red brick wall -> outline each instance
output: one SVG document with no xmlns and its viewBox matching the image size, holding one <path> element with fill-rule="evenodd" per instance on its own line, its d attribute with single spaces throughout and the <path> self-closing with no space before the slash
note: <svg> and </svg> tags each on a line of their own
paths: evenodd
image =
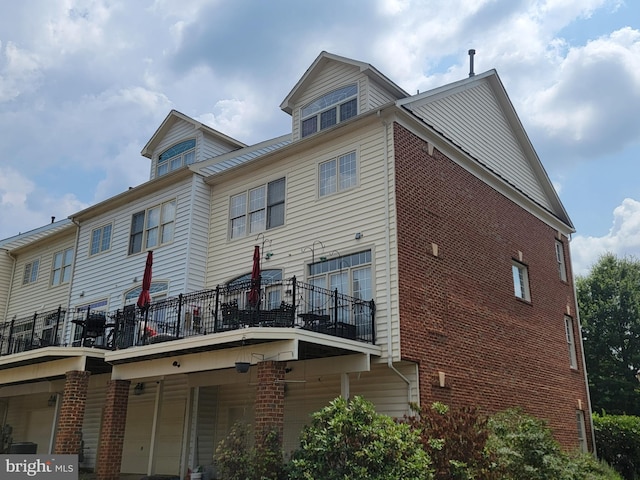
<svg viewBox="0 0 640 480">
<path fill-rule="evenodd" d="M 397 124 L 394 128 L 398 238 L 400 334 L 402 358 L 420 363 L 420 402 L 442 401 L 453 406 L 476 405 L 488 413 L 516 406 L 549 422 L 557 438 L 566 449 L 578 448 L 576 416 L 579 401 L 587 410 L 587 397 L 581 361 L 578 370 L 570 369 L 564 322 L 568 304 L 575 321 L 575 303 L 572 284 L 559 280 L 555 253 L 556 231 L 499 193 L 436 150 L 430 156 L 425 142 Z M 528 266 L 531 302 L 515 298 L 512 277 L 512 260 L 517 258 L 522 251 L 524 265 Z M 445 372 L 446 386 L 440 388 L 437 372 Z M 567 238 L 563 238 L 567 267 L 569 262 Z M 432 244 L 438 244 L 438 255 L 433 255 Z M 580 338 L 577 326 L 573 333 L 577 342 Z M 589 413 L 585 411 L 586 423 L 589 430 Z"/>
<path fill-rule="evenodd" d="M 82 431 L 90 372 L 86 371 L 70 371 L 66 373 L 66 378 L 57 427 L 54 450 L 54 454 L 69 454 L 73 455 L 80 454 L 82 435 Z"/>
<path fill-rule="evenodd" d="M 285 362 L 265 361 L 257 364 L 258 373 L 257 374 L 258 383 L 255 404 L 255 433 L 256 445 L 260 445 L 266 434 L 273 429 L 277 431 L 280 439 L 282 439 L 284 422 L 284 408 L 285 386 L 284 380 L 285 374 Z"/>
<path fill-rule="evenodd" d="M 100 435 L 99 440 L 96 464 L 96 480 L 118 480 L 119 478 L 121 464 L 126 422 L 130 381 L 126 380 L 111 380 L 108 385 Z"/>
</svg>

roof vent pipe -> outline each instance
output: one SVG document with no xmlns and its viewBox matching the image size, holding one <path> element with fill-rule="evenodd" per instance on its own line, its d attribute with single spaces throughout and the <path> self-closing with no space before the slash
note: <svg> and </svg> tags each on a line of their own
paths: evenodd
<svg viewBox="0 0 640 480">
<path fill-rule="evenodd" d="M 473 77 L 475 75 L 474 70 L 474 56 L 476 52 L 475 49 L 469 49 L 468 52 L 470 59 L 470 68 L 469 77 Z"/>
<path fill-rule="evenodd" d="M 53 224 L 55 221 L 55 216 L 51 216 L 51 223 Z"/>
</svg>

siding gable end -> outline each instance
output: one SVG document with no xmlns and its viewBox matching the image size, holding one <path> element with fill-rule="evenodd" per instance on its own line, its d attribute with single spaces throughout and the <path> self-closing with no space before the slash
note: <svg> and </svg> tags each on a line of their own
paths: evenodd
<svg viewBox="0 0 640 480">
<path fill-rule="evenodd" d="M 418 96 L 412 101 L 398 102 L 477 160 L 487 168 L 538 204 L 572 227 L 571 223 L 541 163 L 527 137 L 506 94 L 496 90 L 496 84 L 501 85 L 494 71 L 477 79 L 472 78 L 454 85 L 450 90 L 437 89 Z"/>
</svg>

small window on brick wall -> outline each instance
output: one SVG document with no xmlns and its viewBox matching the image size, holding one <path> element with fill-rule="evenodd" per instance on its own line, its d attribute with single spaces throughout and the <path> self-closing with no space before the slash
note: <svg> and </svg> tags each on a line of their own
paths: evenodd
<svg viewBox="0 0 640 480">
<path fill-rule="evenodd" d="M 564 319 L 565 323 L 566 338 L 569 352 L 570 367 L 574 369 L 578 369 L 577 357 L 574 332 L 573 327 L 573 319 L 566 315 Z"/>
<path fill-rule="evenodd" d="M 567 274 L 564 256 L 564 246 L 562 242 L 557 239 L 555 245 L 556 259 L 558 268 L 559 278 L 563 281 L 567 281 Z"/>
<path fill-rule="evenodd" d="M 514 293 L 516 297 L 526 301 L 530 301 L 530 295 L 528 274 L 528 270 L 527 266 L 521 263 L 514 260 L 512 263 L 512 272 L 514 288 Z"/>
</svg>

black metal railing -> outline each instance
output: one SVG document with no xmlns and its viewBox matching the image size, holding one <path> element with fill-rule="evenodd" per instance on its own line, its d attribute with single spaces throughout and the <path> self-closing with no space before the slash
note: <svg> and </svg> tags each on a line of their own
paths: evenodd
<svg viewBox="0 0 640 480">
<path fill-rule="evenodd" d="M 368 343 L 375 343 L 375 305 L 373 300 L 362 300 L 339 292 L 299 282 L 294 277 L 287 280 L 260 282 L 248 281 L 219 286 L 214 289 L 184 294 L 154 302 L 143 308 L 132 305 L 110 312 L 94 309 L 83 309 L 75 312 L 72 319 L 71 346 L 88 346 L 115 350 L 170 341 L 182 338 L 212 334 L 252 327 L 297 328 Z M 13 320 L 5 324 L 0 334 L 0 356 L 49 345 L 60 345 L 61 329 L 65 311 L 59 310 L 35 315 L 29 319 Z M 54 326 L 50 334 L 44 334 Z M 53 312 L 57 315 L 53 323 Z"/>
<path fill-rule="evenodd" d="M 36 313 L 28 317 L 18 318 L 13 319 L 0 325 L 0 355 L 6 355 L 49 346 L 61 346 L 62 327 L 66 313 L 60 306 L 56 309 L 44 312 Z"/>
</svg>

